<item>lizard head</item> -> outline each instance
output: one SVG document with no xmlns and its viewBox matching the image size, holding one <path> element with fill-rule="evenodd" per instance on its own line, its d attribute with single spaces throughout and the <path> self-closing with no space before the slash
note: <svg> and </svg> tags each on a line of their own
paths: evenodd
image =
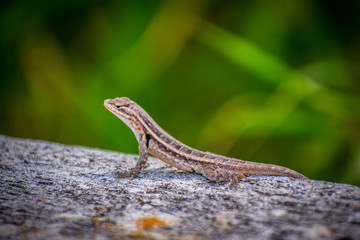
<svg viewBox="0 0 360 240">
<path fill-rule="evenodd" d="M 104 101 L 104 106 L 115 115 L 119 118 L 133 131 L 135 135 L 139 142 L 139 140 L 144 134 L 144 129 L 142 124 L 140 120 L 139 121 L 140 114 L 138 110 L 142 108 L 139 106 L 133 101 L 126 97 L 122 97 L 120 98 L 108 99 Z"/>
</svg>

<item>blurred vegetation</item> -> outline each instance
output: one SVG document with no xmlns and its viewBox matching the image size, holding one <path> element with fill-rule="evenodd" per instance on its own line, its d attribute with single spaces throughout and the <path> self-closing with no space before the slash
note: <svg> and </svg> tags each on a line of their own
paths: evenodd
<svg viewBox="0 0 360 240">
<path fill-rule="evenodd" d="M 126 96 L 138 102 L 170 134 L 192 147 L 246 160 L 277 164 L 289 167 L 315 179 L 360 184 L 360 66 L 360 1 L 348 1 L 344 4 L 336 0 L 310 1 L 295 0 L 257 1 L 187 1 L 183 0 L 173 1 L 39 1 L 6 1 L 0 9 L 1 93 L 0 133 L 12 136 L 38 139 L 137 153 L 136 139 L 125 125 L 103 107 L 103 99 Z"/>
</svg>

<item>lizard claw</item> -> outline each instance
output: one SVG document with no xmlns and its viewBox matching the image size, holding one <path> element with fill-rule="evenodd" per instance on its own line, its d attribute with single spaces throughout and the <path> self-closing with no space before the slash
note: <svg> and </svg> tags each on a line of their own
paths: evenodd
<svg viewBox="0 0 360 240">
<path fill-rule="evenodd" d="M 115 174 L 117 178 L 123 178 L 132 177 L 132 173 L 130 172 L 116 172 Z"/>
<path fill-rule="evenodd" d="M 258 183 L 258 181 L 257 180 L 252 178 L 248 178 L 243 174 L 242 173 L 240 174 L 235 175 L 230 178 L 229 189 L 236 189 L 238 184 L 239 180 L 243 180 L 244 181 Z"/>
<path fill-rule="evenodd" d="M 233 190 L 237 189 L 238 181 L 239 183 L 239 178 L 236 176 L 232 176 L 234 177 L 231 177 L 229 185 L 229 189 L 235 189 Z"/>
</svg>

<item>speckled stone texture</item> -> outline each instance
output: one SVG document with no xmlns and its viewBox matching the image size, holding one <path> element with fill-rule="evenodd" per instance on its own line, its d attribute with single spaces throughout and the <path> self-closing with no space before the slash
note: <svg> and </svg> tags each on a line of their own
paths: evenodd
<svg viewBox="0 0 360 240">
<path fill-rule="evenodd" d="M 217 183 L 211 182 L 201 175 L 179 171 L 154 158 L 150 158 L 146 167 L 134 180 L 116 178 L 114 172 L 135 167 L 137 156 L 108 151 L 77 146 L 70 146 L 42 141 L 19 139 L 0 135 L 0 239 L 234 239 L 360 239 L 360 188 L 351 185 L 312 180 L 303 180 L 284 177 L 264 176 L 250 176 L 257 179 L 258 183 L 240 181 L 237 190 L 228 190 L 228 183 Z"/>
</svg>

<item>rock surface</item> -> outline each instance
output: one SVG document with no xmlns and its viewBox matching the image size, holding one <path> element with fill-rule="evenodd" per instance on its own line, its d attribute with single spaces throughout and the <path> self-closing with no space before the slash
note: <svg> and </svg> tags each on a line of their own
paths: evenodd
<svg viewBox="0 0 360 240">
<path fill-rule="evenodd" d="M 0 135 L 0 239 L 165 239 L 360 239 L 360 188 L 351 185 L 312 180 L 302 180 L 284 177 L 264 176 L 251 176 L 259 182 L 240 182 L 236 190 L 228 190 L 228 183 L 214 183 L 199 175 L 179 171 L 154 158 L 150 158 L 146 167 L 134 180 L 116 178 L 114 172 L 135 166 L 137 156 L 77 146 L 70 146 L 42 141 L 18 139 Z"/>
</svg>

